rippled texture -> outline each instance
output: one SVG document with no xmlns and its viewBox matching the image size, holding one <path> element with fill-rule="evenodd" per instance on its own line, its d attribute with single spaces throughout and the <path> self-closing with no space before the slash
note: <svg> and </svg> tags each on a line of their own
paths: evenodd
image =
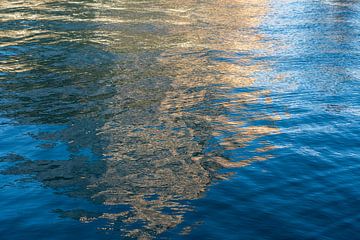
<svg viewBox="0 0 360 240">
<path fill-rule="evenodd" d="M 359 85 L 360 67 L 360 5 L 358 1 L 242 0 L 184 1 L 152 0 L 148 1 L 108 0 L 59 1 L 53 0 L 1 0 L 0 5 L 0 234 L 2 239 L 271 239 L 358 239 L 360 227 L 359 157 L 360 107 Z"/>
</svg>

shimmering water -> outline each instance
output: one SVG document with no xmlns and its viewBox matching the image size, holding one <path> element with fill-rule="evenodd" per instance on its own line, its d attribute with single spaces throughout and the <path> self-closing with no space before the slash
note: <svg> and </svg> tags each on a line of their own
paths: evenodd
<svg viewBox="0 0 360 240">
<path fill-rule="evenodd" d="M 360 87 L 360 2 L 356 0 L 218 0 L 204 1 L 182 0 L 82 0 L 68 1 L 46 0 L 0 0 L 0 240 L 47 239 L 257 239 L 360 239 Z"/>
</svg>

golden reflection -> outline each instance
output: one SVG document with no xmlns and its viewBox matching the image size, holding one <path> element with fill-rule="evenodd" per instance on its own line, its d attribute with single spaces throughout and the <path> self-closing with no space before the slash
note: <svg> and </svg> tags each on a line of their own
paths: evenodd
<svg viewBox="0 0 360 240">
<path fill-rule="evenodd" d="M 104 198 L 104 203 L 112 205 L 130 203 L 133 209 L 131 218 L 126 218 L 126 222 L 146 221 L 145 229 L 136 229 L 128 233 L 132 236 L 149 237 L 150 230 L 159 234 L 183 221 L 183 212 L 188 210 L 186 205 L 180 204 L 181 200 L 189 200 L 199 198 L 204 191 L 219 167 L 232 168 L 244 167 L 256 161 L 263 161 L 271 157 L 267 152 L 277 147 L 265 143 L 254 151 L 255 156 L 236 161 L 230 160 L 216 152 L 205 152 L 201 141 L 195 141 L 196 138 L 207 140 L 210 136 L 221 137 L 219 144 L 222 148 L 222 152 L 244 148 L 256 139 L 272 134 L 278 134 L 279 130 L 273 122 L 280 118 L 272 113 L 254 117 L 271 122 L 271 126 L 263 125 L 252 126 L 248 119 L 237 119 L 224 116 L 224 109 L 230 112 L 238 112 L 257 102 L 264 96 L 266 104 L 271 104 L 270 91 L 257 90 L 231 94 L 226 93 L 229 89 L 251 87 L 256 79 L 253 75 L 258 71 L 264 71 L 267 62 L 254 61 L 253 57 L 266 50 L 266 46 L 261 42 L 262 37 L 256 30 L 267 10 L 266 1 L 257 1 L 251 4 L 245 1 L 218 1 L 200 4 L 194 1 L 181 1 L 181 10 L 177 11 L 165 9 L 175 7 L 163 2 L 160 9 L 152 8 L 166 13 L 171 12 L 171 19 L 165 22 L 171 26 L 165 43 L 165 50 L 157 59 L 162 67 L 162 73 L 171 78 L 171 89 L 167 91 L 160 101 L 155 118 L 147 121 L 145 125 L 130 125 L 121 133 L 118 128 L 103 126 L 102 132 L 110 135 L 113 139 L 109 145 L 106 172 L 94 186 L 106 184 L 112 186 L 94 196 Z M 211 58 L 212 52 L 218 58 L 234 58 L 234 61 L 217 61 Z M 147 200 L 147 196 L 157 194 L 157 200 Z M 122 168 L 130 169 L 123 175 L 119 174 Z M 172 209 L 172 214 L 163 213 L 163 209 Z M 227 99 L 219 104 L 211 100 Z M 132 138 L 138 139 L 134 144 L 129 144 Z M 231 132 L 232 134 L 225 136 L 223 132 Z M 174 43 L 166 42 L 169 39 L 174 39 Z M 240 53 L 242 57 L 237 57 L 235 53 Z M 108 215 L 110 221 L 114 215 Z M 118 122 L 123 122 L 123 115 Z M 117 144 L 120 139 L 123 144 Z M 179 21 L 175 17 L 178 13 Z M 213 86 L 221 84 L 219 88 Z M 208 166 L 211 161 L 213 167 Z M 122 101 L 118 99 L 113 102 Z"/>
<path fill-rule="evenodd" d="M 270 51 L 262 41 L 263 37 L 257 31 L 257 27 L 261 24 L 262 18 L 267 12 L 267 1 L 255 1 L 251 3 L 241 1 L 216 1 L 197 8 L 187 1 L 191 9 L 196 9 L 191 16 L 194 23 L 183 29 L 174 28 L 172 33 L 182 35 L 186 40 L 186 44 L 181 43 L 176 47 L 165 52 L 159 60 L 169 66 L 173 71 L 174 80 L 171 85 L 175 90 L 168 92 L 160 107 L 161 111 L 168 113 L 172 109 L 178 109 L 175 113 L 167 114 L 167 117 L 192 116 L 211 125 L 213 136 L 221 136 L 224 131 L 237 133 L 221 139 L 220 145 L 226 150 L 234 150 L 245 146 L 252 141 L 260 137 L 271 134 L 278 134 L 279 130 L 273 126 L 245 126 L 244 120 L 225 117 L 221 115 L 208 115 L 209 110 L 205 115 L 189 113 L 180 109 L 194 107 L 205 100 L 207 91 L 193 91 L 193 95 L 188 93 L 187 89 L 198 87 L 205 87 L 219 84 L 224 85 L 226 89 L 251 87 L 256 79 L 253 75 L 257 72 L 267 70 L 266 62 L 253 60 L 263 52 Z M 260 97 L 265 97 L 265 104 L 271 104 L 270 92 L 266 90 L 256 90 L 227 95 L 227 101 L 211 107 L 224 108 L 231 112 L 243 111 L 247 105 L 258 102 Z M 267 120 L 271 122 L 280 120 L 280 116 L 273 113 L 245 119 L 245 121 L 254 120 Z M 241 162 L 237 164 L 223 159 L 219 161 L 217 156 L 214 161 L 225 167 L 235 167 L 242 166 Z M 225 58 L 229 61 L 215 61 L 203 53 L 209 53 L 209 50 L 216 53 L 217 58 Z M 274 149 L 275 147 L 264 144 L 264 149 Z M 248 164 L 252 159 L 243 161 L 244 166 Z M 260 157 L 256 157 L 252 160 L 267 159 Z M 235 53 L 240 53 L 240 58 Z M 261 148 L 256 151 L 261 152 Z"/>
</svg>

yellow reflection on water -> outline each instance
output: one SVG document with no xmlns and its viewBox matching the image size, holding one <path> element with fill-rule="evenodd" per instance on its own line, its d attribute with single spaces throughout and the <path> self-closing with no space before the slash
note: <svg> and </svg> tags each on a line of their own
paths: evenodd
<svg viewBox="0 0 360 240">
<path fill-rule="evenodd" d="M 145 229 L 138 229 L 128 232 L 132 236 L 148 237 L 149 229 L 159 234 L 183 221 L 183 212 L 189 210 L 188 206 L 180 204 L 178 200 L 198 199 L 216 175 L 214 171 L 221 167 L 230 168 L 244 167 L 255 161 L 265 161 L 270 155 L 265 153 L 275 148 L 268 143 L 256 149 L 257 156 L 234 161 L 215 153 L 205 153 L 201 142 L 195 140 L 196 138 L 207 139 L 212 136 L 220 136 L 224 131 L 232 132 L 231 136 L 223 137 L 219 143 L 223 151 L 234 150 L 245 147 L 258 138 L 272 134 L 278 134 L 279 130 L 273 122 L 280 118 L 272 113 L 257 117 L 272 122 L 272 126 L 247 126 L 249 122 L 224 116 L 224 110 L 237 112 L 265 97 L 267 105 L 272 103 L 268 91 L 258 90 L 228 95 L 227 89 L 251 87 L 256 79 L 254 74 L 267 68 L 266 63 L 253 61 L 254 55 L 267 50 L 257 29 L 267 11 L 267 1 L 255 1 L 250 4 L 246 1 L 215 1 L 200 4 L 196 1 L 181 1 L 179 10 L 175 12 L 173 4 L 165 1 L 158 8 L 154 7 L 151 11 L 171 12 L 171 18 L 164 21 L 169 30 L 164 41 L 164 52 L 156 59 L 162 67 L 161 71 L 171 78 L 171 89 L 165 92 L 161 100 L 154 119 L 141 126 L 132 126 L 120 135 L 118 129 L 103 128 L 103 132 L 114 131 L 111 135 L 116 143 L 122 137 L 123 145 L 109 144 L 109 157 L 107 161 L 107 170 L 100 181 L 111 182 L 111 187 L 100 193 L 106 204 L 130 203 L 133 207 L 133 216 L 125 221 L 135 222 L 139 220 L 146 220 Z M 226 57 L 231 57 L 236 53 L 246 53 L 232 62 L 214 61 L 211 57 L 211 52 Z M 128 173 L 121 177 L 117 171 L 120 165 L 130 169 Z M 208 103 L 213 99 L 225 98 L 231 98 L 221 103 Z M 131 136 L 138 139 L 135 145 L 129 144 Z M 146 200 L 152 193 L 158 196 L 156 200 Z M 162 211 L 169 207 L 173 212 L 169 215 Z M 220 85 L 218 93 L 213 92 L 214 85 Z M 135 156 L 124 158 L 130 150 Z M 207 107 L 202 111 L 196 111 L 201 106 Z M 148 125 L 161 127 L 148 129 Z M 155 158 L 149 164 L 147 158 Z M 210 161 L 213 167 L 208 167 Z M 173 43 L 167 39 L 173 39 Z"/>
</svg>

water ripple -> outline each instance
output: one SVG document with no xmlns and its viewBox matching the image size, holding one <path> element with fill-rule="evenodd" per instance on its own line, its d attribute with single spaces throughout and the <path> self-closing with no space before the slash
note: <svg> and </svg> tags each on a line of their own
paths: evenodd
<svg viewBox="0 0 360 240">
<path fill-rule="evenodd" d="M 357 1 L 242 1 L 146 1 L 108 0 L 60 1 L 54 0 L 20 1 L 3 0 L 0 4 L 0 174 L 1 201 L 0 234 L 7 239 L 50 239 L 110 239 L 125 238 L 150 239 L 154 238 L 187 239 L 353 239 L 359 227 L 358 155 L 359 129 L 359 30 L 360 9 Z"/>
</svg>

